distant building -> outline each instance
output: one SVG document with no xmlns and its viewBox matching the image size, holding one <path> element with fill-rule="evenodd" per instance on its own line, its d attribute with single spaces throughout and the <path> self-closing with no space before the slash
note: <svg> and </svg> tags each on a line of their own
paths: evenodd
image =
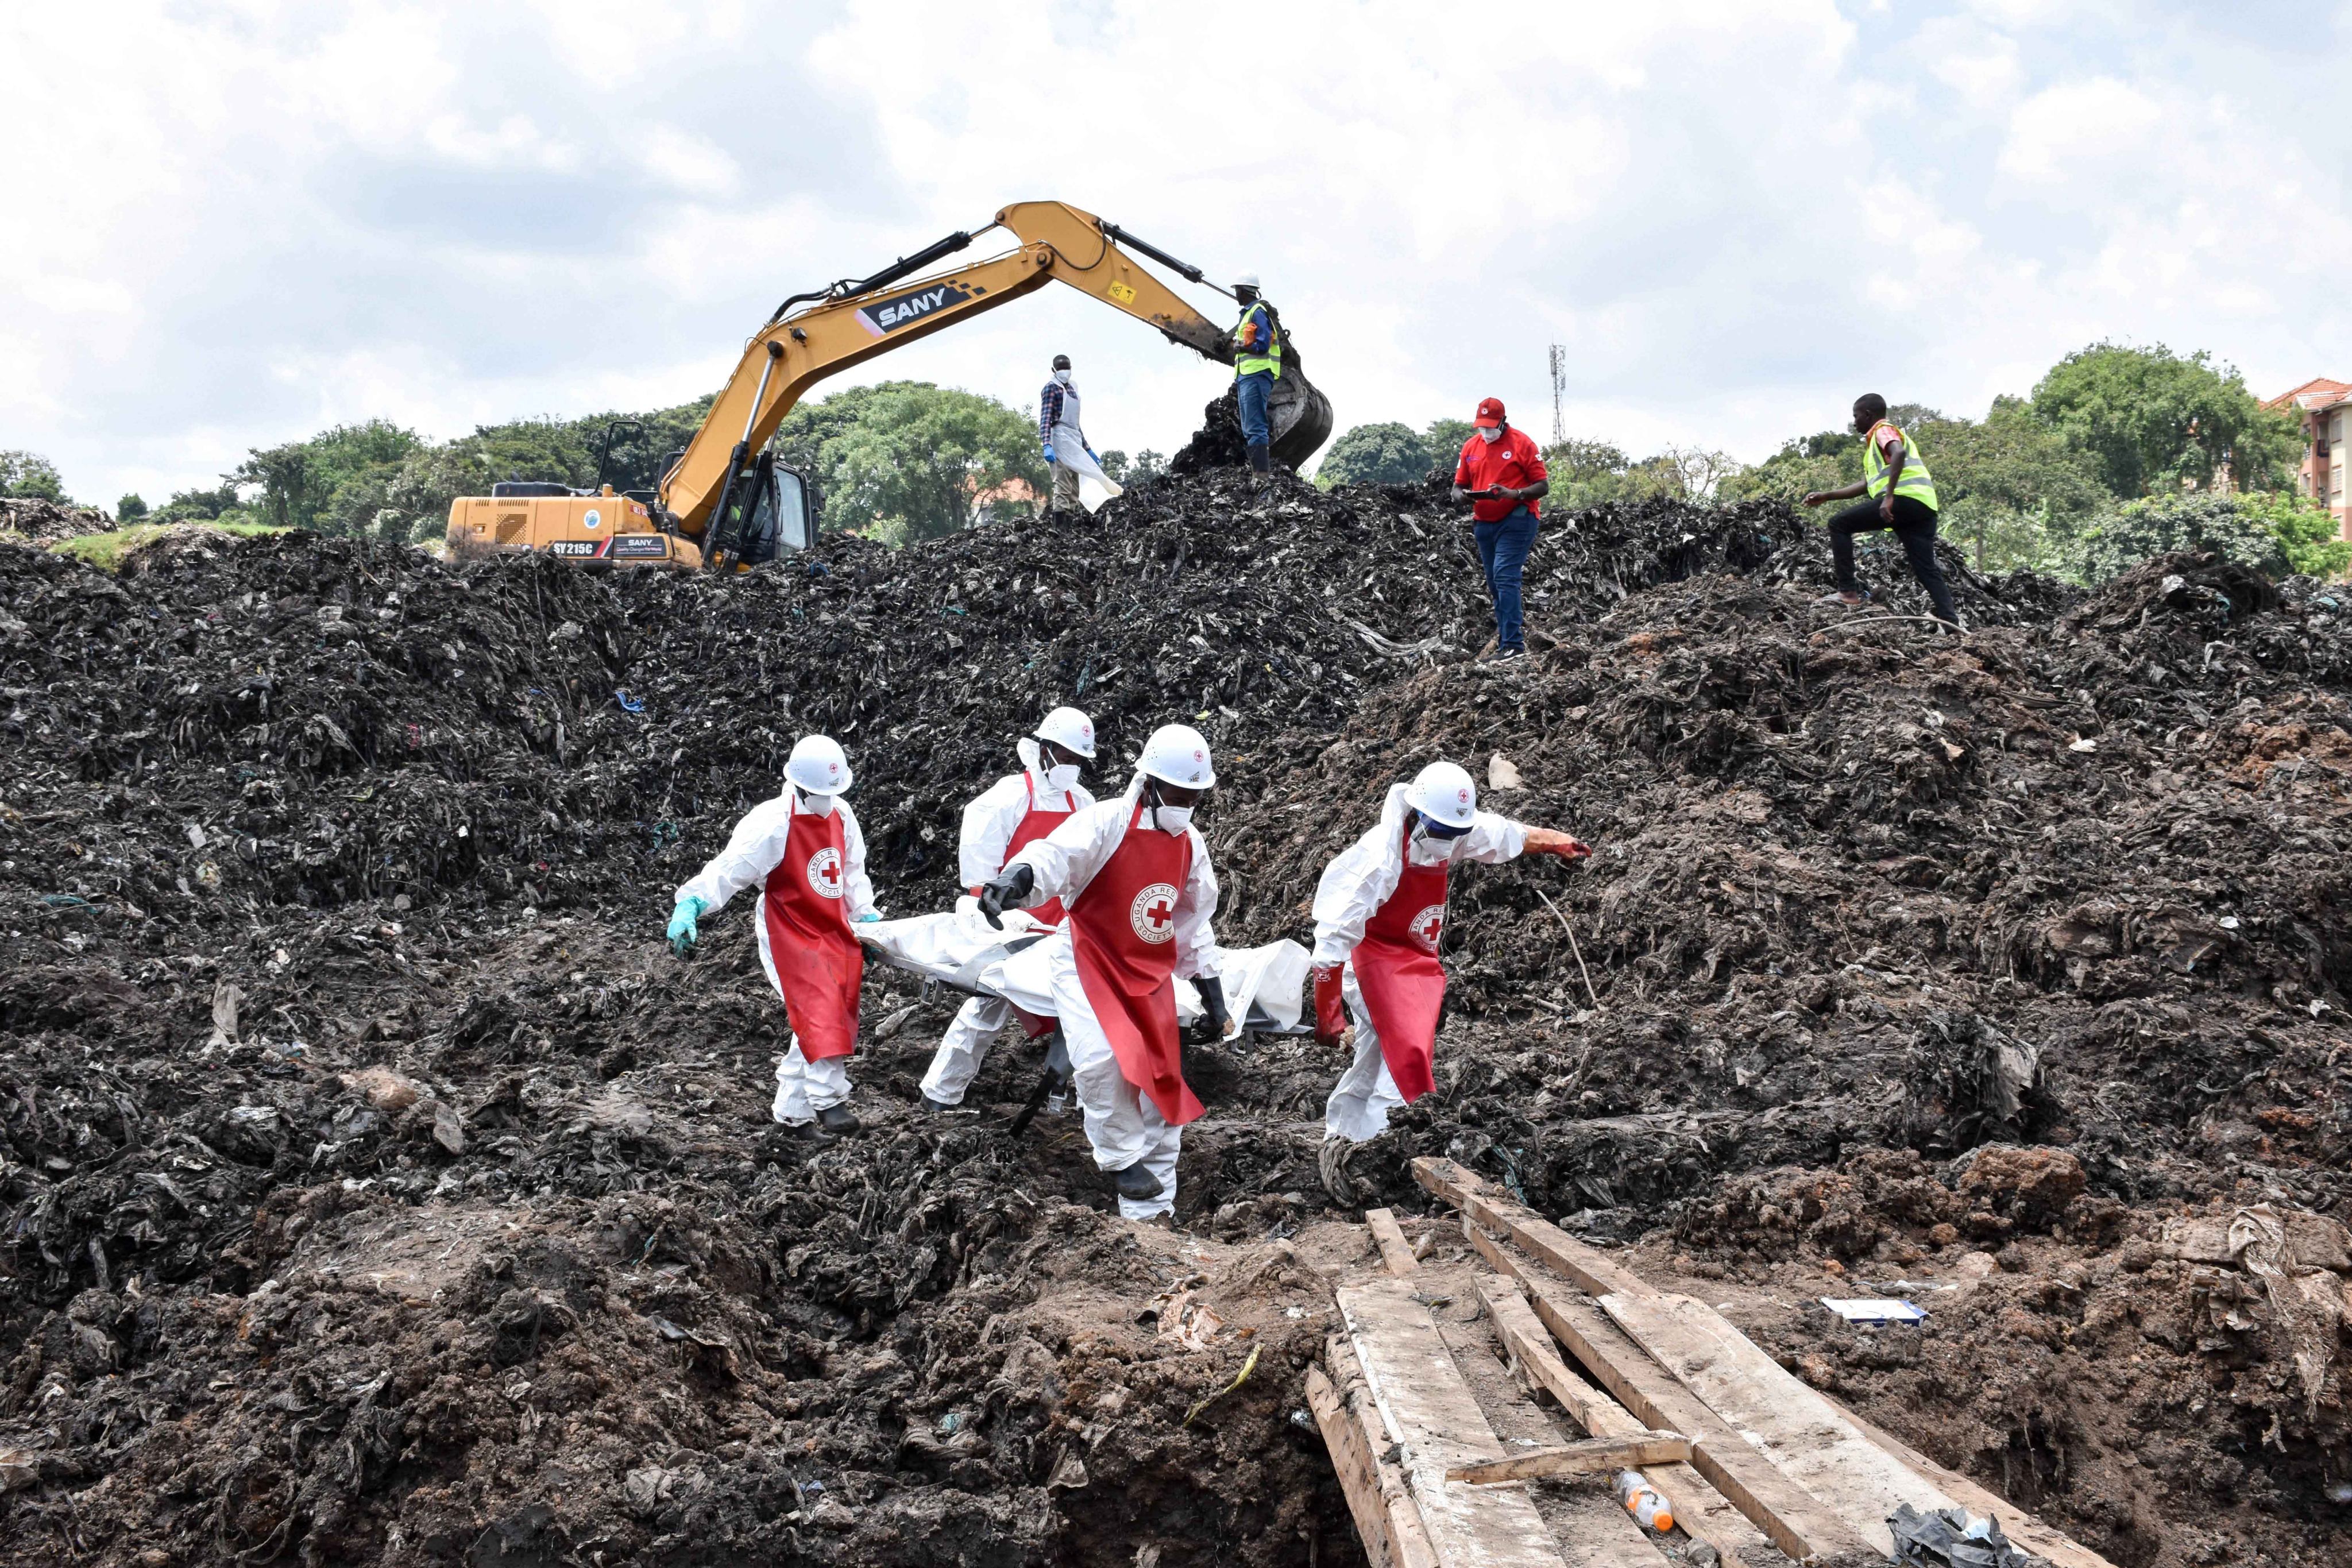
<svg viewBox="0 0 2352 1568">
<path fill-rule="evenodd" d="M 2352 428 L 2352 384 L 2326 378 L 2316 378 L 2264 403 L 2266 408 L 2294 413 L 2304 421 L 2307 443 L 2305 456 L 2299 469 L 2300 488 L 2335 514 L 2341 538 L 2352 539 L 2352 517 L 2347 517 L 2347 468 L 2352 467 L 2352 458 L 2347 458 L 2346 441 Z"/>
</svg>

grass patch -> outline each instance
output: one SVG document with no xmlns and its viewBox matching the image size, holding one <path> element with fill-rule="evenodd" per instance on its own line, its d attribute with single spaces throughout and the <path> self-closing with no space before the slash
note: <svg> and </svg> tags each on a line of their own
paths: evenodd
<svg viewBox="0 0 2352 1568">
<path fill-rule="evenodd" d="M 51 550 L 77 557 L 109 572 L 118 570 L 123 559 L 133 551 L 176 530 L 204 529 L 247 538 L 257 538 L 290 531 L 286 528 L 260 523 L 240 522 L 187 521 L 163 524 L 142 524 L 58 541 L 50 545 Z"/>
</svg>

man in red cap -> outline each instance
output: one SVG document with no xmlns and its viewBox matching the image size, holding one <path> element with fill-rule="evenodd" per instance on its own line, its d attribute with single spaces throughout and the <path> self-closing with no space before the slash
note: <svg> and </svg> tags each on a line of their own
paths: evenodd
<svg viewBox="0 0 2352 1568">
<path fill-rule="evenodd" d="M 1525 656 L 1521 585 L 1523 566 L 1536 539 L 1539 518 L 1537 503 L 1548 491 L 1548 478 L 1540 451 L 1528 434 L 1507 426 L 1502 401 L 1489 396 L 1477 405 L 1473 435 L 1465 441 L 1453 482 L 1452 499 L 1473 500 L 1474 533 L 1497 620 L 1495 659 L 1507 660 Z"/>
</svg>

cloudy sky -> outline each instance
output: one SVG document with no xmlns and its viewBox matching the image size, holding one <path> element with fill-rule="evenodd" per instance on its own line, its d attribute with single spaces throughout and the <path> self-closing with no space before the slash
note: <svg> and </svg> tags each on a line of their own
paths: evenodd
<svg viewBox="0 0 2352 1568">
<path fill-rule="evenodd" d="M 1759 458 L 1786 435 L 1832 426 L 1862 389 L 1973 415 L 2068 351 L 2105 336 L 2214 351 L 2267 395 L 2321 373 L 2352 378 L 2352 202 L 2340 122 L 2352 74 L 2352 4 L 2167 5 L 2158 0 L 1656 0 L 1521 6 L 1137 0 L 837 3 L 95 4 L 1 12 L 0 446 L 47 453 L 84 500 L 207 483 L 249 448 L 378 415 L 442 437 L 506 418 L 675 404 L 710 389 L 782 297 L 872 268 L 1022 198 L 1065 199 L 1219 273 L 1259 270 L 1341 423 L 1459 416 L 1489 393 L 1549 436 L 1548 343 L 1569 350 L 1568 426 L 1637 451 L 1694 442 Z M 1029 405 L 1055 351 L 1073 354 L 1096 447 L 1174 448 L 1226 374 L 1073 291 L 1053 289 L 851 373 L 936 380 Z"/>
</svg>

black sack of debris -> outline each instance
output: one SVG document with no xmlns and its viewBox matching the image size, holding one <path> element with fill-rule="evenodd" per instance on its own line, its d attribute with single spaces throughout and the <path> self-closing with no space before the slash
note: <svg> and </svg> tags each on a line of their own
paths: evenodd
<svg viewBox="0 0 2352 1568">
<path fill-rule="evenodd" d="M 2007 1540 L 1994 1517 L 1973 1522 L 1964 1510 L 1956 1508 L 1924 1513 L 1904 1503 L 1886 1521 L 1894 1540 L 1893 1563 L 1915 1568 L 2053 1568 L 2049 1559 L 2021 1552 Z"/>
</svg>

